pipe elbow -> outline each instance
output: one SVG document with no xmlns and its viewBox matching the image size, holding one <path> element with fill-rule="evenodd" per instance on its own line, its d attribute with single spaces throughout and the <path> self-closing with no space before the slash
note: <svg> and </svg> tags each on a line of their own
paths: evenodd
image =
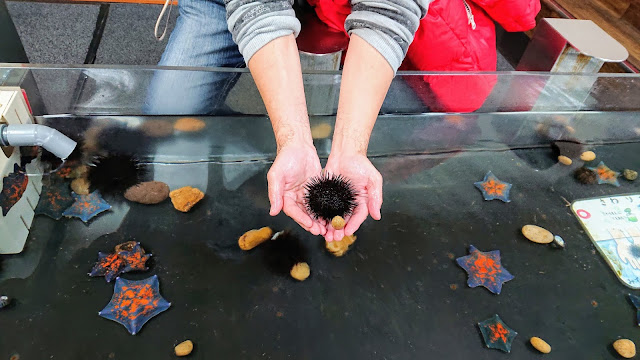
<svg viewBox="0 0 640 360">
<path fill-rule="evenodd" d="M 11 146 L 40 146 L 54 154 L 56 156 L 64 160 L 71 154 L 76 147 L 77 143 L 58 131 L 43 125 L 33 124 L 21 124 L 19 125 L 4 125 L 0 126 L 0 144 Z"/>
</svg>

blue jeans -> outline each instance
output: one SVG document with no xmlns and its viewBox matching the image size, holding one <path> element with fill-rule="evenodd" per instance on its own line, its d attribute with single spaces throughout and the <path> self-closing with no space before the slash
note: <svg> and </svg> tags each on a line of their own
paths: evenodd
<svg viewBox="0 0 640 360">
<path fill-rule="evenodd" d="M 163 66 L 208 67 L 231 67 L 236 68 L 244 66 L 244 60 L 227 27 L 226 12 L 223 0 L 182 0 L 178 1 L 179 16 L 159 64 Z M 212 114 L 223 115 L 224 103 L 228 93 L 237 80 L 237 74 L 200 71 L 176 70 L 157 70 L 150 84 L 144 110 L 145 114 L 166 115 L 201 115 Z"/>
</svg>

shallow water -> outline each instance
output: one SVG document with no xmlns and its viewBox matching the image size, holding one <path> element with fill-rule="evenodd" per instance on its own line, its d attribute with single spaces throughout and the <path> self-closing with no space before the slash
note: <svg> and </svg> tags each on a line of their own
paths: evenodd
<svg viewBox="0 0 640 360">
<path fill-rule="evenodd" d="M 270 218 L 265 176 L 275 149 L 269 125 L 263 118 L 209 118 L 203 133 L 175 133 L 164 139 L 147 138 L 136 129 L 144 118 L 53 118 L 46 121 L 83 134 L 89 127 L 104 126 L 96 143 L 109 150 L 133 152 L 145 163 L 150 178 L 167 182 L 172 189 L 188 184 L 204 190 L 207 197 L 187 215 L 174 210 L 169 202 L 149 207 L 107 197 L 113 209 L 86 225 L 76 219 L 55 220 L 41 216 L 35 218 L 24 253 L 2 257 L 0 292 L 16 299 L 13 307 L 0 311 L 0 322 L 5 330 L 0 338 L 0 358 L 17 353 L 23 358 L 101 359 L 170 358 L 174 345 L 188 338 L 195 342 L 194 358 L 307 358 L 311 359 L 344 358 L 495 358 L 500 352 L 484 348 L 476 323 L 497 314 L 518 333 L 511 352 L 519 359 L 539 358 L 527 342 L 532 335 L 549 341 L 557 358 L 612 358 L 609 344 L 619 336 L 631 338 L 636 334 L 635 311 L 625 296 L 632 291 L 621 284 L 595 249 L 565 202 L 591 197 L 640 192 L 640 183 L 621 180 L 622 187 L 578 184 L 571 175 L 581 162 L 568 167 L 557 163 L 547 137 L 537 135 L 536 124 L 554 120 L 553 134 L 586 142 L 609 167 L 640 169 L 640 117 L 632 113 L 530 114 L 505 114 L 381 117 L 372 136 L 370 156 L 385 180 L 382 221 L 365 221 L 353 248 L 341 259 L 324 252 L 323 239 L 307 234 L 283 214 Z M 96 315 L 112 296 L 113 285 L 87 275 L 100 250 L 104 252 L 127 240 L 137 240 L 153 255 L 148 272 L 124 274 L 125 279 L 140 279 L 158 274 L 162 294 L 173 306 L 146 324 L 138 335 L 132 336 L 120 325 Z M 302 283 L 269 271 L 265 249 L 242 252 L 236 239 L 247 230 L 264 226 L 294 231 L 308 250 L 311 277 Z M 454 258 L 466 255 L 470 244 L 483 251 L 500 249 L 504 266 L 515 276 L 497 296 L 482 288 L 467 288 L 465 272 L 455 264 Z M 511 203 L 484 200 L 474 185 L 489 169 L 502 180 L 512 183 Z M 519 233 L 522 225 L 536 223 L 563 237 L 568 247 L 560 251 L 528 242 Z M 323 159 L 330 148 L 330 139 L 315 140 Z M 332 118 L 313 118 L 313 125 Z"/>
</svg>

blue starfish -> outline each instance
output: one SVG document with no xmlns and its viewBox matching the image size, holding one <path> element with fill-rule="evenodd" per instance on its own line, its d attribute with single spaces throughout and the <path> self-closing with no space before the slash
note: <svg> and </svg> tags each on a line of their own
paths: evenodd
<svg viewBox="0 0 640 360">
<path fill-rule="evenodd" d="M 612 170 L 608 167 L 601 161 L 597 167 L 586 167 L 590 170 L 595 171 L 596 177 L 598 184 L 610 184 L 619 187 L 620 185 L 618 179 L 620 173 Z"/>
<path fill-rule="evenodd" d="M 70 217 L 78 217 L 85 223 L 99 214 L 110 209 L 111 207 L 100 195 L 99 191 L 95 191 L 88 195 L 79 195 L 73 192 L 72 195 L 75 200 L 74 204 L 66 210 L 64 211 L 63 215 Z"/>
<path fill-rule="evenodd" d="M 506 325 L 496 313 L 493 317 L 478 323 L 480 330 L 486 345 L 489 348 L 498 349 L 508 353 L 510 352 L 513 339 L 517 336 L 518 333 Z"/>
<path fill-rule="evenodd" d="M 492 200 L 497 199 L 507 203 L 510 202 L 509 195 L 512 184 L 506 182 L 500 181 L 490 170 L 481 182 L 475 182 L 474 185 L 481 191 L 483 196 L 485 200 Z"/>
<path fill-rule="evenodd" d="M 2 188 L 0 188 L 0 207 L 2 210 L 2 215 L 6 216 L 9 211 L 22 197 L 28 185 L 28 177 L 23 170 L 18 164 L 14 164 L 14 171 L 3 179 L 2 184 Z"/>
<path fill-rule="evenodd" d="M 470 244 L 470 255 L 455 259 L 459 266 L 463 268 L 468 274 L 468 286 L 472 288 L 479 286 L 483 286 L 493 293 L 500 294 L 502 288 L 502 284 L 513 279 L 515 277 L 507 271 L 501 264 L 500 251 L 496 250 L 488 252 L 482 252 Z"/>
<path fill-rule="evenodd" d="M 48 216 L 58 221 L 63 216 L 63 212 L 71 206 L 75 201 L 71 194 L 71 191 L 68 183 L 55 177 L 51 177 L 49 182 L 43 190 L 41 194 L 39 202 L 34 211 L 36 215 L 40 215 L 40 214 Z"/>
<path fill-rule="evenodd" d="M 636 309 L 637 313 L 636 314 L 636 321 L 638 326 L 640 326 L 640 297 L 636 295 L 632 294 L 629 294 L 629 297 L 632 303 Z"/>
<path fill-rule="evenodd" d="M 139 332 L 143 325 L 152 318 L 170 307 L 171 303 L 167 302 L 159 293 L 159 283 L 157 275 L 155 275 L 146 279 L 138 281 L 132 281 L 123 279 L 118 277 L 116 280 L 113 297 L 104 309 L 97 314 L 103 317 L 115 321 L 121 324 L 133 335 Z"/>
</svg>

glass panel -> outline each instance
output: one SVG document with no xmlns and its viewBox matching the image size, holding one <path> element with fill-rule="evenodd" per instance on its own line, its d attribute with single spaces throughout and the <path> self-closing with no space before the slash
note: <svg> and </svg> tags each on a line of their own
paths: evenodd
<svg viewBox="0 0 640 360">
<path fill-rule="evenodd" d="M 382 221 L 365 221 L 352 248 L 340 259 L 326 252 L 324 239 L 310 235 L 285 215 L 270 217 L 266 176 L 276 151 L 270 124 L 249 73 L 243 70 L 134 68 L 122 67 L 61 68 L 11 66 L 0 69 L 0 84 L 19 85 L 32 76 L 46 109 L 36 119 L 80 141 L 79 163 L 94 165 L 95 155 L 129 154 L 141 162 L 143 180 L 164 181 L 172 190 L 188 185 L 201 189 L 206 197 L 188 213 L 177 212 L 169 200 L 153 206 L 127 202 L 119 192 L 104 195 L 113 208 L 85 224 L 76 218 L 35 216 L 23 253 L 0 256 L 0 294 L 15 297 L 13 304 L 0 311 L 5 330 L 0 337 L 0 357 L 83 359 L 127 358 L 134 350 L 153 360 L 167 358 L 177 343 L 187 338 L 194 340 L 196 358 L 338 358 L 465 359 L 496 356 L 496 350 L 485 349 L 476 324 L 496 314 L 519 334 L 510 350 L 516 358 L 537 358 L 525 339 L 537 335 L 550 343 L 557 358 L 609 358 L 612 339 L 637 332 L 635 310 L 626 298 L 629 292 L 597 251 L 566 204 L 585 198 L 638 193 L 639 183 L 619 177 L 620 186 L 580 184 L 573 175 L 582 165 L 595 166 L 602 160 L 613 170 L 640 169 L 640 78 L 636 75 L 517 73 L 469 74 L 401 73 L 395 78 L 371 137 L 368 156 L 384 178 Z M 112 252 L 117 243 L 135 239 L 153 256 L 147 271 L 122 274 L 125 279 L 144 279 L 157 274 L 162 294 L 173 306 L 145 324 L 139 335 L 129 336 L 124 327 L 96 315 L 111 299 L 114 285 L 87 275 L 101 252 Z M 330 149 L 340 76 L 336 73 L 311 73 L 304 76 L 316 146 L 324 164 Z M 274 252 L 271 241 L 245 253 L 238 246 L 238 237 L 248 230 L 265 226 L 292 232 L 298 239 L 312 274 L 303 284 L 291 279 L 288 272 L 272 266 L 274 260 L 290 261 L 289 253 Z M 467 275 L 453 259 L 467 255 L 471 244 L 481 251 L 501 250 L 502 264 L 516 278 L 504 284 L 500 296 L 467 285 Z M 630 233 L 628 238 L 604 239 L 603 246 L 633 273 L 640 247 L 640 238 Z M 475 185 L 489 172 L 512 184 L 511 202 L 485 201 Z M 151 98 L 154 78 L 180 79 L 206 78 L 218 84 L 215 89 L 201 88 L 196 100 L 176 86 L 161 86 L 157 98 Z M 565 251 L 527 241 L 519 232 L 524 224 L 537 224 L 564 238 Z M 605 211 L 623 219 L 624 227 L 637 227 L 640 210 L 637 205 L 616 209 L 609 200 Z M 71 183 L 54 173 L 42 177 L 46 192 L 52 184 Z M 590 149 L 598 156 L 594 162 L 583 162 L 579 156 Z M 573 161 L 569 166 L 558 163 L 561 153 Z M 25 85 L 29 96 L 39 93 Z"/>
</svg>

